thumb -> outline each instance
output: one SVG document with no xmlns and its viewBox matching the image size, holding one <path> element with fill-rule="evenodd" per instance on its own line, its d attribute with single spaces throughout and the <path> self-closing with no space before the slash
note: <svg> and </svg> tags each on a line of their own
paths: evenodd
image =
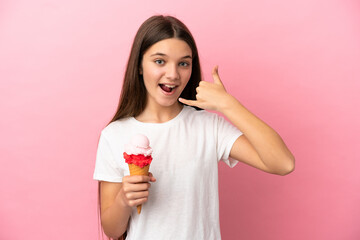
<svg viewBox="0 0 360 240">
<path fill-rule="evenodd" d="M 190 106 L 198 106 L 198 101 L 196 100 L 189 100 L 181 98 L 177 99 L 182 103 Z"/>
<path fill-rule="evenodd" d="M 218 66 L 215 66 L 212 71 L 212 73 L 213 79 L 215 84 L 218 84 L 224 86 L 222 82 L 218 73 Z"/>
</svg>

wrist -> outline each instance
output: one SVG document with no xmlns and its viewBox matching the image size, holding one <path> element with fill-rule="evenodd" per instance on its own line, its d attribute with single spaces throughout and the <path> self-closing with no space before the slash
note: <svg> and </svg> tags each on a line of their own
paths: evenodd
<svg viewBox="0 0 360 240">
<path fill-rule="evenodd" d="M 127 212 L 131 213 L 132 209 L 132 207 L 128 205 L 125 199 L 123 198 L 125 197 L 123 192 L 121 191 L 123 190 L 120 190 L 116 197 L 115 203 L 117 207 L 118 208 L 123 209 L 121 210 Z"/>
<path fill-rule="evenodd" d="M 226 94 L 222 99 L 222 100 L 219 105 L 219 108 L 216 110 L 219 112 L 225 115 L 226 115 L 226 113 L 230 111 L 231 113 L 231 109 L 233 109 L 238 103 L 239 105 L 239 101 L 234 97 L 231 94 L 227 93 Z"/>
</svg>

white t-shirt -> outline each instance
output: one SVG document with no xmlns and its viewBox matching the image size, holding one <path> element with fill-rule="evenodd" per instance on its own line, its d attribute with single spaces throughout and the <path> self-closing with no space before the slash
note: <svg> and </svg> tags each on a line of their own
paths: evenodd
<svg viewBox="0 0 360 240">
<path fill-rule="evenodd" d="M 206 111 L 196 111 L 193 107 L 184 106 L 181 112 L 173 119 L 164 123 L 142 123 L 133 118 L 128 118 L 112 122 L 102 131 L 98 147 L 94 178 L 101 181 L 116 182 L 121 182 L 123 176 L 129 175 L 129 169 L 123 157 L 124 145 L 129 142 L 132 136 L 138 133 L 146 135 L 150 141 L 150 145 L 153 149 L 153 158 L 150 169 L 157 181 L 152 184 L 149 190 L 149 197 L 147 202 L 143 204 L 141 214 L 137 214 L 136 206 L 133 210 L 128 227 L 127 240 L 147 240 L 190 239 L 205 240 L 221 239 L 219 220 L 218 177 L 218 161 L 222 160 L 231 167 L 235 166 L 237 161 L 229 158 L 230 151 L 234 142 L 242 133 L 222 117 Z"/>
</svg>

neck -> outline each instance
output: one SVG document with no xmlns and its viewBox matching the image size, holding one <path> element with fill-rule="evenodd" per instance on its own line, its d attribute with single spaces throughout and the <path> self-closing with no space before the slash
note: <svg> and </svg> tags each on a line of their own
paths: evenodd
<svg viewBox="0 0 360 240">
<path fill-rule="evenodd" d="M 183 105 L 177 102 L 177 103 L 172 106 L 166 107 L 160 106 L 156 106 L 148 104 L 147 105 L 142 113 L 136 117 L 135 118 L 139 121 L 149 123 L 163 123 L 169 121 L 174 118 L 180 113 L 183 108 Z"/>
</svg>

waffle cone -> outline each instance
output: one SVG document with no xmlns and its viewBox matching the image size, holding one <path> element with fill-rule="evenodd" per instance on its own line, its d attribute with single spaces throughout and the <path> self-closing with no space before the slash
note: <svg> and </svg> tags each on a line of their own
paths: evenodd
<svg viewBox="0 0 360 240">
<path fill-rule="evenodd" d="M 142 168 L 134 164 L 128 164 L 130 172 L 130 175 L 145 175 L 147 176 L 148 174 L 150 165 L 145 166 Z"/>
<path fill-rule="evenodd" d="M 142 168 L 134 164 L 128 164 L 130 172 L 131 177 L 133 175 L 143 175 L 147 176 L 148 174 L 150 165 L 145 166 Z M 138 205 L 137 207 L 137 211 L 139 215 L 140 214 L 142 205 Z"/>
</svg>

